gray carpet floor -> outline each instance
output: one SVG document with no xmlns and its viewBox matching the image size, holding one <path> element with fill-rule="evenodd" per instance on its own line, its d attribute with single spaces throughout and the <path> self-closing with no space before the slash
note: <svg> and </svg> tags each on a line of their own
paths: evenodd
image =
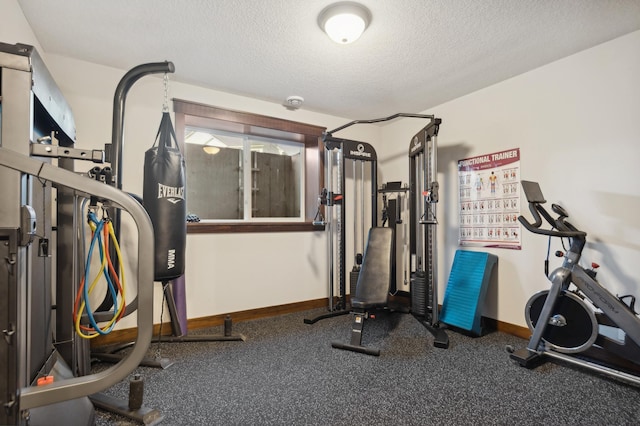
<svg viewBox="0 0 640 426">
<path fill-rule="evenodd" d="M 444 349 L 434 348 L 432 335 L 410 314 L 386 313 L 366 322 L 363 344 L 381 348 L 381 355 L 377 357 L 331 348 L 331 340 L 349 341 L 351 316 L 347 315 L 323 320 L 309 326 L 302 320 L 327 311 L 318 310 L 234 324 L 234 332 L 246 336 L 246 342 L 197 342 L 152 344 L 149 351 L 152 356 L 160 349 L 161 356 L 172 359 L 176 364 L 165 370 L 139 366 L 136 371 L 145 379 L 144 406 L 159 410 L 164 417 L 162 425 L 342 425 L 365 424 L 394 425 L 640 425 L 640 387 L 630 385 L 571 366 L 548 362 L 532 370 L 525 369 L 509 359 L 505 346 L 524 347 L 527 341 L 499 332 L 493 332 L 481 337 L 470 337 L 449 330 L 450 348 Z M 96 410 L 96 425 L 133 425 L 137 423 L 102 410 Z M 126 400 L 130 383 L 126 380 L 104 392 L 109 395 Z M 222 333 L 221 327 L 191 333 Z M 95 364 L 94 371 L 105 368 L 104 364 Z"/>
</svg>

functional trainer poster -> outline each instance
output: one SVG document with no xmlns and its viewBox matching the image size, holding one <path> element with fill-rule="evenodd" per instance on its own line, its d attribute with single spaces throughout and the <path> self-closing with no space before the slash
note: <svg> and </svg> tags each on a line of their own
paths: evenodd
<svg viewBox="0 0 640 426">
<path fill-rule="evenodd" d="M 482 155 L 458 161 L 459 180 L 460 220 L 459 243 L 463 246 L 477 246 L 498 248 L 521 249 L 521 227 L 517 219 L 520 214 L 520 152 L 519 148 Z"/>
</svg>

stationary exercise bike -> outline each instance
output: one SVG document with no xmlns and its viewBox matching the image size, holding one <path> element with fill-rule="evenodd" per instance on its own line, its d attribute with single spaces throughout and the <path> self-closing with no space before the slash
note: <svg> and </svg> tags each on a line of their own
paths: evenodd
<svg viewBox="0 0 640 426">
<path fill-rule="evenodd" d="M 594 370 L 635 384 L 640 385 L 640 318 L 635 310 L 635 297 L 631 295 L 618 297 L 612 294 L 599 283 L 596 278 L 598 265 L 592 264 L 591 268 L 586 269 L 579 265 L 581 254 L 586 242 L 586 233 L 579 230 L 567 221 L 568 214 L 560 205 L 552 204 L 552 209 L 558 216 L 555 220 L 542 204 L 546 202 L 537 182 L 521 181 L 535 223 L 530 223 L 521 215 L 519 220 L 527 230 L 537 234 L 569 239 L 570 247 L 567 253 L 557 252 L 558 256 L 564 257 L 563 264 L 548 276 L 551 283 L 551 288 L 533 295 L 527 303 L 525 310 L 526 319 L 532 334 L 527 347 L 514 352 L 509 348 L 510 358 L 529 368 L 535 366 L 545 357 L 550 357 Z M 541 229 L 542 217 L 552 226 L 551 230 Z"/>
</svg>

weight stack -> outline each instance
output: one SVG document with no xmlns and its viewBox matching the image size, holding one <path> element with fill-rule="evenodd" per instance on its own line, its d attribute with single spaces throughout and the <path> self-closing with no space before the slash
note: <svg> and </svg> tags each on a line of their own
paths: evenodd
<svg viewBox="0 0 640 426">
<path fill-rule="evenodd" d="M 411 302 L 411 312 L 415 315 L 425 317 L 427 310 L 426 277 L 423 271 L 418 271 L 413 274 L 410 282 Z"/>
<path fill-rule="evenodd" d="M 360 267 L 356 265 L 355 264 L 350 274 L 350 296 L 353 297 L 357 294 L 356 293 L 357 283 L 360 271 Z"/>
</svg>

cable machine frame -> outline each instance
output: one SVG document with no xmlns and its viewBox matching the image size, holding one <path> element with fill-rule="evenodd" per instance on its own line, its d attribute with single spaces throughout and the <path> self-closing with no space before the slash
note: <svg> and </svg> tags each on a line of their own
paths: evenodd
<svg viewBox="0 0 640 426">
<path fill-rule="evenodd" d="M 410 214 L 410 255 L 411 297 L 412 313 L 429 331 L 434 337 L 434 346 L 441 348 L 448 348 L 449 340 L 444 330 L 440 328 L 438 299 L 437 218 L 436 206 L 439 200 L 439 184 L 437 180 L 437 137 L 442 119 L 432 117 L 432 121 L 412 138 L 409 149 L 409 192 Z"/>
<path fill-rule="evenodd" d="M 354 191 L 353 195 L 356 202 L 356 164 L 361 163 L 361 209 L 364 216 L 364 163 L 371 163 L 370 177 L 371 185 L 371 226 L 377 226 L 377 155 L 373 146 L 365 142 L 333 137 L 333 133 L 342 129 L 343 127 L 323 134 L 322 142 L 325 149 L 325 181 L 326 185 L 319 198 L 319 204 L 325 207 L 325 217 L 314 221 L 314 225 L 323 226 L 328 233 L 328 256 L 329 264 L 328 273 L 329 283 L 328 312 L 313 318 L 305 318 L 304 323 L 312 324 L 320 320 L 351 313 L 348 308 L 346 286 L 346 207 L 345 203 L 346 195 L 346 165 L 345 160 L 353 161 L 354 179 Z M 337 256 L 338 270 L 338 295 L 335 294 L 335 277 L 336 248 L 338 252 Z M 337 182 L 333 181 L 334 163 L 337 168 Z M 356 221 L 354 221 L 354 242 L 356 238 Z"/>
<path fill-rule="evenodd" d="M 437 224 L 435 213 L 435 205 L 438 201 L 437 162 L 437 136 L 442 120 L 432 115 L 405 113 L 397 113 L 387 117 L 365 120 L 355 120 L 323 134 L 323 141 L 325 148 L 325 179 L 326 185 L 319 198 L 320 204 L 326 206 L 326 219 L 314 220 L 314 225 L 325 225 L 328 232 L 329 286 L 329 312 L 311 319 L 304 319 L 305 323 L 312 324 L 322 319 L 348 314 L 346 296 L 345 243 L 346 234 L 344 225 L 346 220 L 344 205 L 344 158 L 362 158 L 367 150 L 351 144 L 360 144 L 365 147 L 370 147 L 375 157 L 375 149 L 366 143 L 336 138 L 332 134 L 357 124 L 371 124 L 389 121 L 399 118 L 418 118 L 430 120 L 429 124 L 413 137 L 410 145 L 409 154 L 410 185 L 409 192 L 410 218 L 410 257 L 418 259 L 416 248 L 421 243 L 422 251 L 420 258 L 429 260 L 429 280 L 424 283 L 430 287 L 425 293 L 424 305 L 429 307 L 428 312 L 413 314 L 434 336 L 434 347 L 447 348 L 449 344 L 447 335 L 439 325 L 437 295 L 437 260 L 436 256 L 437 244 L 435 228 L 424 226 L 422 236 L 418 239 L 418 229 L 429 221 L 431 226 Z M 333 226 L 338 226 L 339 300 L 334 307 L 334 292 L 335 284 Z M 371 226 L 377 226 L 377 206 L 378 202 L 377 173 L 377 156 L 372 166 L 372 217 Z M 341 172 L 337 194 L 331 191 L 332 187 L 333 164 L 331 153 L 335 148 L 338 152 L 338 161 Z M 414 297 L 414 288 L 415 276 L 420 269 L 411 267 L 410 276 L 412 300 Z M 429 203 L 426 196 L 421 208 L 418 202 L 417 191 L 424 192 L 429 188 Z M 332 207 L 340 207 L 338 221 L 334 224 Z M 422 220 L 423 215 L 418 215 L 416 211 L 430 211 L 429 220 Z M 345 147 L 357 149 L 350 149 L 348 155 L 344 154 Z M 421 181 L 416 180 L 421 169 Z M 432 210 L 426 208 L 433 203 Z"/>
</svg>

